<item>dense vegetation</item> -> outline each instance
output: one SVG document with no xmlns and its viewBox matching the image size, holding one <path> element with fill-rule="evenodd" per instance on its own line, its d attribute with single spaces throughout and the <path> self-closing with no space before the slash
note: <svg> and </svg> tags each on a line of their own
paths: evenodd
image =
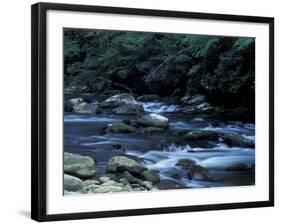
<svg viewBox="0 0 281 224">
<path fill-rule="evenodd" d="M 164 97 L 169 97 L 176 101 L 186 95 L 204 94 L 212 105 L 222 108 L 220 113 L 232 112 L 234 111 L 244 117 L 254 119 L 255 63 L 255 42 L 254 38 L 212 36 L 177 34 L 151 33 L 71 29 L 64 29 L 64 61 L 65 87 L 80 91 L 102 93 L 106 91 L 117 89 L 137 95 L 152 93 Z"/>
</svg>

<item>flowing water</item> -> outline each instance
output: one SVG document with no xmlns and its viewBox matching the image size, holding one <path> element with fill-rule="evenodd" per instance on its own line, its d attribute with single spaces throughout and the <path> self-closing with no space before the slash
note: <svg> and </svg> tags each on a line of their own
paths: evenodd
<svg viewBox="0 0 281 224">
<path fill-rule="evenodd" d="M 124 155 L 124 152 L 116 150 L 111 146 L 119 144 L 126 149 L 125 155 L 142 161 L 148 168 L 159 172 L 161 180 L 159 186 L 160 189 L 180 188 L 181 187 L 191 188 L 246 185 L 251 185 L 255 183 L 254 165 L 255 165 L 255 148 L 234 147 L 230 147 L 222 142 L 215 144 L 207 141 L 198 143 L 184 141 L 180 138 L 170 134 L 172 132 L 178 130 L 211 130 L 221 134 L 229 132 L 239 134 L 240 137 L 255 142 L 255 128 L 254 124 L 238 122 L 230 122 L 205 119 L 202 121 L 195 121 L 193 116 L 188 116 L 178 113 L 179 109 L 178 105 L 169 105 L 158 102 L 148 102 L 143 104 L 146 113 L 159 113 L 169 118 L 170 122 L 170 132 L 166 133 L 152 134 L 139 133 L 125 134 L 105 133 L 102 128 L 112 123 L 130 119 L 136 119 L 136 116 L 122 116 L 106 114 L 77 115 L 79 114 L 66 113 L 64 117 L 64 147 L 65 151 L 93 157 L 97 162 L 97 175 L 103 174 L 110 158 L 117 155 Z M 192 159 L 198 164 L 208 169 L 212 175 L 213 179 L 209 181 L 203 180 L 199 181 L 191 180 L 188 176 L 185 168 L 176 165 L 181 159 Z M 246 164 L 250 169 L 246 171 L 230 171 L 226 169 L 238 163 Z"/>
</svg>

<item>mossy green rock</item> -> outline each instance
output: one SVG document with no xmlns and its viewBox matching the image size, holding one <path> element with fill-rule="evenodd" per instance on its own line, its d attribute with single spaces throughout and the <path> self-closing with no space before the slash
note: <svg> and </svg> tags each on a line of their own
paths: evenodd
<svg viewBox="0 0 281 224">
<path fill-rule="evenodd" d="M 64 153 L 64 172 L 71 175 L 82 178 L 88 178 L 94 176 L 96 172 L 96 166 L 95 162 L 91 157 L 87 156 L 82 156 L 78 154 L 66 153 Z"/>
</svg>

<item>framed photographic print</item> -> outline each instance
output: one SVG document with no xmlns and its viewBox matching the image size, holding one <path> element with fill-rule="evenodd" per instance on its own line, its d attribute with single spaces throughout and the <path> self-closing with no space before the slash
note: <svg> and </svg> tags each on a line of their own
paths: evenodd
<svg viewBox="0 0 281 224">
<path fill-rule="evenodd" d="M 274 202 L 274 18 L 157 10 L 46 3 L 39 3 L 32 6 L 32 218 L 38 221 L 44 221 L 153 214 L 254 207 L 273 206 Z"/>
</svg>

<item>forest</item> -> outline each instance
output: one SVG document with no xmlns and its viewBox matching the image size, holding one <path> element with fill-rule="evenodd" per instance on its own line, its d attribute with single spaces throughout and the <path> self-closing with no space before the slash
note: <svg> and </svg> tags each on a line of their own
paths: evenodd
<svg viewBox="0 0 281 224">
<path fill-rule="evenodd" d="M 185 96 L 201 94 L 207 97 L 207 101 L 215 108 L 213 115 L 234 118 L 234 119 L 254 121 L 255 95 L 255 38 L 193 35 L 113 31 L 70 29 L 64 29 L 64 71 L 65 87 L 80 92 L 88 92 L 103 93 L 112 90 L 118 90 L 127 92 L 137 96 L 149 93 L 180 103 L 180 99 Z"/>
</svg>

